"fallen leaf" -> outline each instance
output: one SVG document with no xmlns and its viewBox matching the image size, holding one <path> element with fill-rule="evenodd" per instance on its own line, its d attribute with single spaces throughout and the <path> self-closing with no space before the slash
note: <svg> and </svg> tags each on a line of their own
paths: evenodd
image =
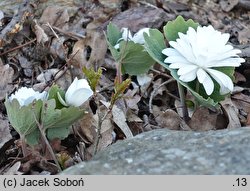
<svg viewBox="0 0 250 191">
<path fill-rule="evenodd" d="M 55 26 L 57 27 L 65 30 L 68 29 L 68 25 L 67 24 L 69 20 L 69 17 L 67 9 L 63 7 L 57 6 L 48 6 L 43 12 L 41 17 L 40 18 L 39 22 L 43 24 L 47 24 L 48 22 L 51 26 Z"/>
<path fill-rule="evenodd" d="M 0 114 L 0 147 L 1 149 L 3 145 L 13 137 L 11 135 L 10 132 L 8 120 L 3 117 L 1 113 Z"/>
<path fill-rule="evenodd" d="M 132 32 L 137 32 L 139 29 L 147 27 L 152 28 L 160 28 L 166 20 L 167 20 L 168 16 L 162 9 L 150 7 L 151 6 L 139 6 L 141 7 L 137 7 L 131 8 L 125 11 L 118 14 L 113 18 L 111 22 L 116 25 L 120 28 L 125 27 L 129 28 Z"/>
<path fill-rule="evenodd" d="M 223 107 L 225 113 L 228 118 L 229 122 L 227 128 L 229 129 L 233 128 L 237 128 L 241 127 L 241 124 L 239 118 L 239 111 L 238 109 L 232 101 L 231 98 L 226 98 L 225 100 L 221 102 L 221 106 Z"/>
<path fill-rule="evenodd" d="M 37 42 L 38 44 L 41 43 L 43 44 L 49 40 L 49 39 L 43 28 L 41 27 L 36 23 L 34 26 L 34 30 L 36 37 Z"/>
<path fill-rule="evenodd" d="M 165 128 L 173 130 L 180 130 L 181 119 L 179 115 L 174 111 L 172 109 L 168 109 L 165 111 L 161 111 L 158 106 L 153 106 L 153 114 L 158 125 L 159 126 L 162 128 Z"/>
<path fill-rule="evenodd" d="M 198 131 L 203 131 L 214 130 L 216 129 L 216 125 L 218 113 L 213 112 L 213 113 L 209 111 L 209 109 L 205 107 L 198 107 L 194 112 L 191 118 L 188 122 L 189 127 L 193 130 Z"/>
<path fill-rule="evenodd" d="M 96 130 L 96 120 L 91 112 L 89 112 L 84 115 L 82 119 L 80 119 L 78 123 L 75 125 L 81 136 L 84 140 L 83 141 L 88 144 L 89 144 L 93 143 L 96 136 L 97 135 Z M 80 125 L 77 125 L 78 124 Z"/>
<path fill-rule="evenodd" d="M 24 174 L 22 172 L 18 171 L 21 166 L 21 162 L 19 161 L 15 163 L 3 174 L 6 175 L 19 175 Z"/>
<path fill-rule="evenodd" d="M 239 0 L 222 0 L 219 2 L 221 7 L 223 11 L 228 12 L 232 10 L 237 4 L 238 6 Z"/>
<path fill-rule="evenodd" d="M 4 99 L 7 93 L 8 95 L 13 89 L 13 85 L 11 85 L 13 79 L 12 79 L 14 72 L 14 71 L 8 64 L 4 65 L 3 64 L 1 58 L 0 61 L 0 77 L 1 75 L 0 82 L 0 101 Z"/>
<path fill-rule="evenodd" d="M 133 89 L 133 90 L 128 89 L 128 90 L 124 95 L 123 97 L 126 99 L 124 99 L 127 105 L 127 107 L 137 112 L 139 111 L 138 105 L 137 105 L 140 100 L 141 100 L 141 95 L 140 97 L 137 93 L 136 95 L 137 91 L 137 89 Z"/>
</svg>

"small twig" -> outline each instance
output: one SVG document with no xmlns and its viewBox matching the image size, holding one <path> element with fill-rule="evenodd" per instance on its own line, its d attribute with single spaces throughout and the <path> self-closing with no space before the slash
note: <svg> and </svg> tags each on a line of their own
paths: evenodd
<svg viewBox="0 0 250 191">
<path fill-rule="evenodd" d="M 9 53 L 21 48 L 30 44 L 34 43 L 36 40 L 37 39 L 34 39 L 26 43 L 13 48 L 2 53 L 0 53 L 0 56 L 2 56 Z"/>
<path fill-rule="evenodd" d="M 53 33 L 56 38 L 59 39 L 59 37 L 54 30 L 51 25 L 47 22 L 46 26 L 48 26 Z"/>
<path fill-rule="evenodd" d="M 152 68 L 150 68 L 150 70 L 160 75 L 164 76 L 168 78 L 172 78 L 173 77 L 167 74 Z"/>
<path fill-rule="evenodd" d="M 149 103 L 149 112 L 152 114 L 153 113 L 152 108 L 153 110 L 152 105 L 152 101 L 156 93 L 159 89 L 160 88 L 165 85 L 174 81 L 176 80 L 172 78 L 168 80 L 159 85 L 158 87 L 154 89 L 154 92 L 153 90 L 150 96 Z M 180 98 L 176 97 L 174 97 L 178 99 Z"/>
<path fill-rule="evenodd" d="M 98 101 L 98 122 L 97 133 L 97 137 L 95 141 L 94 148 L 94 155 L 96 154 L 98 150 L 98 146 L 100 141 L 101 135 L 101 127 L 103 122 L 111 111 L 112 109 L 112 105 L 110 105 L 107 111 L 104 115 L 105 116 L 101 117 L 100 105 Z"/>
<path fill-rule="evenodd" d="M 147 2 L 143 1 L 139 1 L 140 4 L 148 6 L 153 8 L 157 9 L 159 8 Z"/>
<path fill-rule="evenodd" d="M 79 40 L 87 37 L 76 33 L 63 31 L 63 30 L 57 27 L 53 26 L 52 25 L 52 29 L 57 30 L 55 31 L 59 31 L 58 32 L 70 37 L 74 38 L 75 40 Z"/>
</svg>

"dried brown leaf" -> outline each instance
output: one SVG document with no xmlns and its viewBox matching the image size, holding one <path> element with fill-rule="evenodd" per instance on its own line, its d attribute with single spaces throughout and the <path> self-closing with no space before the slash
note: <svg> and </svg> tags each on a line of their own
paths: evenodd
<svg viewBox="0 0 250 191">
<path fill-rule="evenodd" d="M 49 39 L 43 28 L 41 27 L 36 23 L 34 27 L 35 32 L 36 36 L 37 43 L 41 43 L 43 44 L 49 40 Z"/>
<path fill-rule="evenodd" d="M 204 107 L 198 107 L 194 112 L 192 116 L 190 121 L 188 123 L 189 126 L 192 130 L 201 131 L 215 130 L 216 129 L 216 125 L 218 113 L 214 113 L 210 112 L 208 108 Z"/>
<path fill-rule="evenodd" d="M 179 115 L 174 111 L 172 109 L 168 109 L 165 111 L 161 111 L 159 107 L 155 106 L 153 106 L 153 114 L 155 118 L 155 120 L 160 127 L 169 129 L 174 130 L 178 130 L 180 129 L 181 119 Z"/>
<path fill-rule="evenodd" d="M 241 127 L 241 124 L 239 118 L 239 111 L 235 104 L 232 102 L 231 98 L 226 98 L 225 100 L 221 102 L 221 106 L 222 106 L 227 117 L 228 117 L 229 123 L 227 127 L 229 129 L 233 128 L 237 128 Z"/>
<path fill-rule="evenodd" d="M 68 28 L 68 24 L 69 18 L 68 12 L 66 8 L 58 6 L 48 6 L 43 12 L 41 17 L 39 21 L 41 23 L 45 24 L 49 23 L 51 26 L 55 26 L 59 28 L 67 30 L 66 29 Z"/>
<path fill-rule="evenodd" d="M 115 105 L 114 105 L 112 109 L 112 114 L 113 118 L 112 119 L 114 122 L 121 130 L 125 135 L 128 138 L 132 138 L 133 136 L 133 135 L 128 125 L 127 126 L 126 117 L 122 110 L 120 109 Z"/>
<path fill-rule="evenodd" d="M 3 64 L 0 58 L 0 77 L 1 75 L 0 82 L 0 101 L 4 99 L 6 95 L 6 94 L 10 93 L 13 89 L 13 85 L 11 85 L 13 79 L 12 79 L 14 72 L 14 71 L 8 64 L 4 65 Z"/>
<path fill-rule="evenodd" d="M 1 149 L 3 145 L 13 137 L 11 136 L 9 127 L 8 120 L 3 118 L 2 114 L 0 112 L 0 147 Z"/>
<path fill-rule="evenodd" d="M 21 175 L 22 173 L 18 171 L 21 166 L 21 162 L 19 161 L 15 163 L 3 174 L 6 175 Z"/>
</svg>

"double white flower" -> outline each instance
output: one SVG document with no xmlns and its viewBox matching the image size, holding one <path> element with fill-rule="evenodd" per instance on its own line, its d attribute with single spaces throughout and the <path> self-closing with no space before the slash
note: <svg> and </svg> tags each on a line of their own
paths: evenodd
<svg viewBox="0 0 250 191">
<path fill-rule="evenodd" d="M 35 100 L 46 100 L 47 98 L 47 92 L 43 91 L 45 92 L 40 93 L 36 91 L 35 92 L 32 88 L 22 87 L 9 97 L 10 102 L 11 101 L 16 98 L 19 103 L 20 107 L 29 105 L 31 103 Z"/>
<path fill-rule="evenodd" d="M 231 45 L 227 44 L 230 36 L 227 32 L 223 34 L 215 29 L 211 26 L 206 26 L 202 27 L 198 26 L 197 31 L 190 26 L 186 34 L 178 33 L 179 37 L 176 41 L 171 41 L 168 43 L 172 46 L 163 50 L 162 53 L 168 56 L 164 61 L 166 63 L 170 63 L 169 67 L 173 69 L 178 69 L 177 74 L 180 76 L 179 79 L 184 82 L 190 82 L 196 79 L 202 84 L 205 90 L 207 95 L 211 95 L 214 90 L 214 85 L 213 78 L 220 86 L 220 94 L 223 95 L 228 93 L 233 90 L 233 83 L 229 76 L 218 70 L 215 69 L 218 67 L 237 67 L 246 60 L 236 55 L 242 52 L 238 49 L 234 49 Z"/>
<path fill-rule="evenodd" d="M 133 41 L 135 43 L 141 44 L 141 45 L 145 44 L 145 42 L 143 34 L 145 31 L 149 36 L 149 29 L 151 28 L 144 28 L 140 29 L 137 33 L 135 33 L 133 37 L 129 29 L 127 28 L 122 28 L 122 38 L 120 38 L 115 46 L 116 49 L 120 48 L 119 47 L 119 42 L 123 40 L 126 41 Z"/>
</svg>

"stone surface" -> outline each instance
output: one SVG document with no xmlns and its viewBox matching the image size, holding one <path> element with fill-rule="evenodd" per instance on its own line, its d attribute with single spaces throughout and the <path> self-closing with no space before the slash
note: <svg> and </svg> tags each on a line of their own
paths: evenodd
<svg viewBox="0 0 250 191">
<path fill-rule="evenodd" d="M 250 174 L 250 128 L 237 128 L 239 129 L 227 130 L 221 130 L 204 132 L 178 131 L 173 131 L 164 129 L 156 130 L 141 134 L 133 138 L 119 142 L 98 153 L 91 161 L 81 163 L 65 170 L 62 174 L 104 174 L 102 175 L 111 174 L 182 174 Z"/>
</svg>

